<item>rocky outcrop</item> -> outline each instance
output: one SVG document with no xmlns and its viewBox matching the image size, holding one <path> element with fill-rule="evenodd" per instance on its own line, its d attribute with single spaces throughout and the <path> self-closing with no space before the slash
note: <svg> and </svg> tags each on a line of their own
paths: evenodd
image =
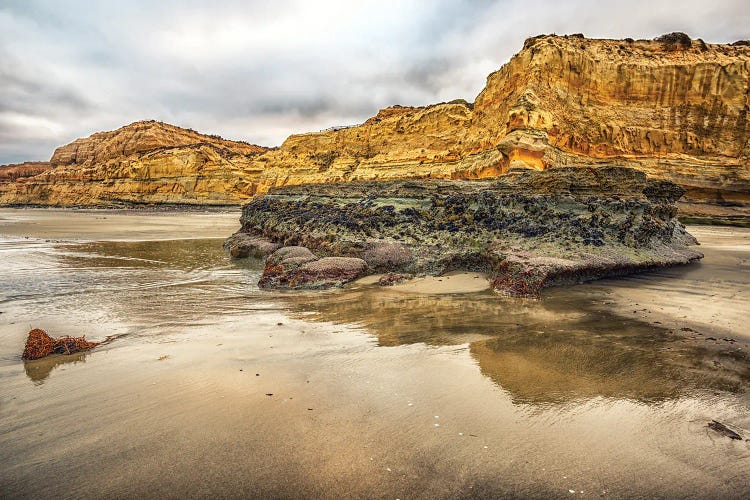
<svg viewBox="0 0 750 500">
<path fill-rule="evenodd" d="M 251 183 L 247 182 L 240 165 L 267 149 L 258 146 L 201 134 L 194 131 L 154 121 L 135 122 L 112 132 L 101 132 L 56 149 L 50 161 L 50 167 L 39 174 L 22 182 L 0 186 L 0 204 L 94 205 L 142 203 L 238 204 L 253 194 Z"/>
<path fill-rule="evenodd" d="M 254 237 L 248 234 L 241 232 L 237 232 L 223 242 L 223 248 L 233 258 L 239 259 L 251 257 L 260 258 L 264 257 L 279 249 L 281 245 L 272 242 L 265 238 L 259 237 Z"/>
<path fill-rule="evenodd" d="M 272 189 L 267 195 L 254 199 L 243 208 L 241 233 L 285 245 L 268 258 L 260 286 L 301 287 L 314 279 L 305 277 L 310 273 L 337 263 L 317 256 L 349 258 L 352 272 L 338 273 L 330 284 L 340 284 L 370 272 L 438 275 L 453 270 L 481 271 L 489 274 L 497 291 L 518 296 L 535 296 L 545 287 L 691 262 L 703 256 L 688 247 L 696 242 L 676 219 L 675 203 L 684 191 L 670 181 L 650 180 L 640 171 L 614 167 L 569 167 L 541 171 L 513 170 L 498 179 L 481 181 L 418 180 L 307 185 Z"/>
<path fill-rule="evenodd" d="M 528 40 L 524 49 L 507 65 L 489 77 L 487 86 L 476 100 L 477 118 L 494 135 L 504 136 L 503 143 L 511 142 L 512 152 L 527 165 L 538 168 L 585 163 L 616 164 L 635 167 L 656 178 L 668 179 L 684 187 L 688 201 L 750 203 L 750 126 L 748 122 L 750 75 L 750 51 L 745 47 L 706 44 L 700 40 L 692 41 L 684 35 L 674 34 L 654 41 L 585 40 L 572 37 L 539 37 Z M 503 123 L 496 120 L 498 114 L 507 118 Z M 533 143 L 533 147 L 525 147 L 520 140 Z M 520 89 L 516 82 L 525 80 Z"/>
<path fill-rule="evenodd" d="M 367 269 L 367 264 L 363 259 L 348 257 L 326 257 L 320 258 L 311 252 L 308 248 L 300 246 L 286 246 L 274 252 L 268 258 L 259 285 L 264 288 L 297 288 L 316 289 L 340 286 L 363 275 Z"/>
<path fill-rule="evenodd" d="M 0 202 L 65 204 L 80 199 L 93 204 L 114 201 L 212 203 L 236 203 L 283 185 L 417 178 L 476 179 L 501 176 L 515 167 L 541 170 L 562 166 L 630 166 L 655 178 L 673 181 L 685 189 L 688 202 L 718 205 L 750 205 L 750 46 L 708 44 L 679 33 L 652 40 L 592 40 L 577 36 L 540 36 L 527 40 L 522 50 L 489 78 L 473 104 L 460 100 L 423 107 L 392 106 L 357 126 L 290 136 L 279 148 L 264 150 L 255 146 L 210 138 L 169 126 L 141 123 L 78 141 L 59 149 L 52 158 L 53 170 L 17 186 L 0 187 Z"/>
</svg>

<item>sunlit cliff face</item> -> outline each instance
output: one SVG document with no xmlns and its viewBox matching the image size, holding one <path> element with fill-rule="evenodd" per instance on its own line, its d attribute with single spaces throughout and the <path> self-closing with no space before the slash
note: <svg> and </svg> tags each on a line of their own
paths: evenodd
<svg viewBox="0 0 750 500">
<path fill-rule="evenodd" d="M 395 106 L 384 109 L 361 125 L 290 136 L 279 148 L 269 149 L 204 135 L 157 122 L 138 122 L 113 132 L 96 134 L 58 149 L 52 159 L 53 168 L 38 177 L 0 187 L 0 203 L 98 204 L 112 201 L 198 203 L 239 203 L 272 187 L 292 184 L 416 178 L 476 179 L 501 175 L 515 168 L 543 169 L 564 165 L 615 165 L 639 168 L 654 177 L 672 180 L 685 188 L 691 201 L 750 203 L 750 172 L 748 168 L 750 129 L 746 115 L 745 90 L 750 80 L 750 46 L 712 45 L 696 40 L 677 46 L 661 41 L 590 40 L 579 37 L 542 36 L 527 40 L 523 49 L 499 70 L 488 77 L 487 84 L 473 104 L 461 100 L 424 107 Z"/>
</svg>

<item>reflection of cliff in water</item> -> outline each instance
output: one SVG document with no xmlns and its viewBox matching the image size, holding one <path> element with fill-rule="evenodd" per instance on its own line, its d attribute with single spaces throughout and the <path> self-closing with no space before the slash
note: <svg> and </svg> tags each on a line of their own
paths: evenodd
<svg viewBox="0 0 750 500">
<path fill-rule="evenodd" d="M 692 339 L 641 321 L 623 318 L 597 308 L 595 299 L 578 294 L 555 294 L 555 300 L 532 301 L 520 299 L 505 299 L 489 293 L 454 295 L 428 295 L 406 294 L 375 287 L 368 289 L 289 297 L 293 309 L 305 313 L 307 319 L 360 325 L 377 337 L 380 345 L 387 346 L 417 343 L 432 345 L 469 344 L 471 355 L 477 362 L 482 373 L 511 394 L 515 402 L 536 404 L 565 402 L 596 397 L 626 398 L 648 402 L 674 398 L 694 391 L 709 390 L 742 391 L 750 381 L 750 362 L 745 353 L 730 348 L 720 349 L 709 347 L 701 339 Z"/>
<path fill-rule="evenodd" d="M 285 297 L 292 309 L 302 312 L 315 313 L 310 317 L 315 320 L 360 325 L 378 338 L 378 343 L 383 346 L 423 343 L 430 345 L 454 345 L 488 338 L 509 331 L 524 331 L 530 328 L 542 329 L 559 321 L 571 322 L 585 314 L 574 309 L 549 310 L 542 302 L 523 299 L 503 298 L 491 293 L 436 295 L 401 293 L 385 288 L 375 287 L 335 292 L 315 292 L 290 294 Z"/>
<path fill-rule="evenodd" d="M 510 393 L 516 403 L 553 403 L 597 397 L 640 400 L 645 402 L 669 399 L 694 391 L 709 390 L 740 391 L 750 380 L 748 360 L 742 352 L 738 356 L 730 351 L 721 352 L 690 343 L 667 332 L 651 332 L 652 339 L 638 334 L 636 325 L 627 325 L 624 330 L 608 334 L 587 331 L 514 333 L 471 344 L 469 349 L 481 368 L 481 372 Z"/>
<path fill-rule="evenodd" d="M 84 363 L 86 358 L 87 352 L 80 352 L 75 354 L 65 355 L 55 354 L 39 359 L 31 361 L 24 361 L 24 369 L 29 379 L 38 384 L 43 383 L 49 376 L 52 370 L 61 365 L 70 363 L 75 364 L 79 362 Z"/>
</svg>

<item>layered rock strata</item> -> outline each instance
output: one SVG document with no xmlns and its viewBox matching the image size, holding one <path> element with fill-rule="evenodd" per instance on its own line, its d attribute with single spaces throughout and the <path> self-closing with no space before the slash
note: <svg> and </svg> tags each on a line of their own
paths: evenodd
<svg viewBox="0 0 750 500">
<path fill-rule="evenodd" d="M 497 177 L 516 167 L 540 170 L 561 166 L 627 166 L 639 169 L 652 177 L 673 181 L 685 189 L 688 203 L 750 206 L 750 46 L 710 44 L 678 34 L 654 40 L 594 40 L 576 36 L 542 36 L 528 39 L 519 53 L 490 77 L 473 104 L 460 100 L 423 107 L 389 106 L 358 126 L 291 136 L 278 148 L 269 149 L 213 138 L 154 122 L 140 122 L 114 132 L 101 133 L 60 148 L 52 158 L 53 169 L 23 183 L 0 186 L 0 203 L 97 204 L 120 202 L 240 203 L 273 187 L 300 184 L 417 178 L 470 179 Z"/>
<path fill-rule="evenodd" d="M 101 205 L 153 203 L 198 204 L 239 204 L 248 198 L 253 192 L 251 183 L 247 180 L 241 166 L 266 149 L 252 144 L 227 140 L 155 121 L 135 122 L 112 132 L 101 132 L 59 148 L 54 153 L 46 169 L 34 176 L 9 184 L 0 185 L 0 204 L 80 205 L 89 206 Z"/>
<path fill-rule="evenodd" d="M 35 176 L 44 172 L 51 168 L 51 164 L 48 162 L 22 162 L 24 163 L 14 164 L 0 165 L 0 184 L 4 183 L 25 182 L 27 178 Z"/>
<path fill-rule="evenodd" d="M 535 296 L 545 287 L 691 262 L 703 256 L 688 246 L 697 243 L 677 220 L 675 202 L 684 192 L 672 182 L 648 179 L 641 171 L 615 167 L 576 167 L 540 171 L 514 170 L 496 180 L 474 181 L 427 180 L 423 181 L 354 182 L 341 185 L 306 185 L 272 189 L 266 196 L 255 198 L 243 208 L 241 233 L 256 240 L 284 246 L 269 256 L 260 285 L 301 288 L 337 285 L 368 273 L 439 274 L 454 270 L 482 271 L 489 274 L 497 291 L 516 296 Z M 317 282 L 315 266 L 300 280 L 298 270 L 331 257 L 346 257 L 348 262 L 327 262 L 325 279 Z M 339 274 L 331 270 L 341 263 Z"/>
</svg>

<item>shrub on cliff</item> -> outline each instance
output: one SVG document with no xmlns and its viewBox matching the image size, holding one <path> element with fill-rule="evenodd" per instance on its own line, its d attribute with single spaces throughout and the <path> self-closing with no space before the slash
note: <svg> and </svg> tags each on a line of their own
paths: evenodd
<svg viewBox="0 0 750 500">
<path fill-rule="evenodd" d="M 692 47 L 692 40 L 690 36 L 682 32 L 672 32 L 672 33 L 661 35 L 654 40 L 662 43 L 666 49 L 671 50 L 686 49 Z"/>
</svg>

